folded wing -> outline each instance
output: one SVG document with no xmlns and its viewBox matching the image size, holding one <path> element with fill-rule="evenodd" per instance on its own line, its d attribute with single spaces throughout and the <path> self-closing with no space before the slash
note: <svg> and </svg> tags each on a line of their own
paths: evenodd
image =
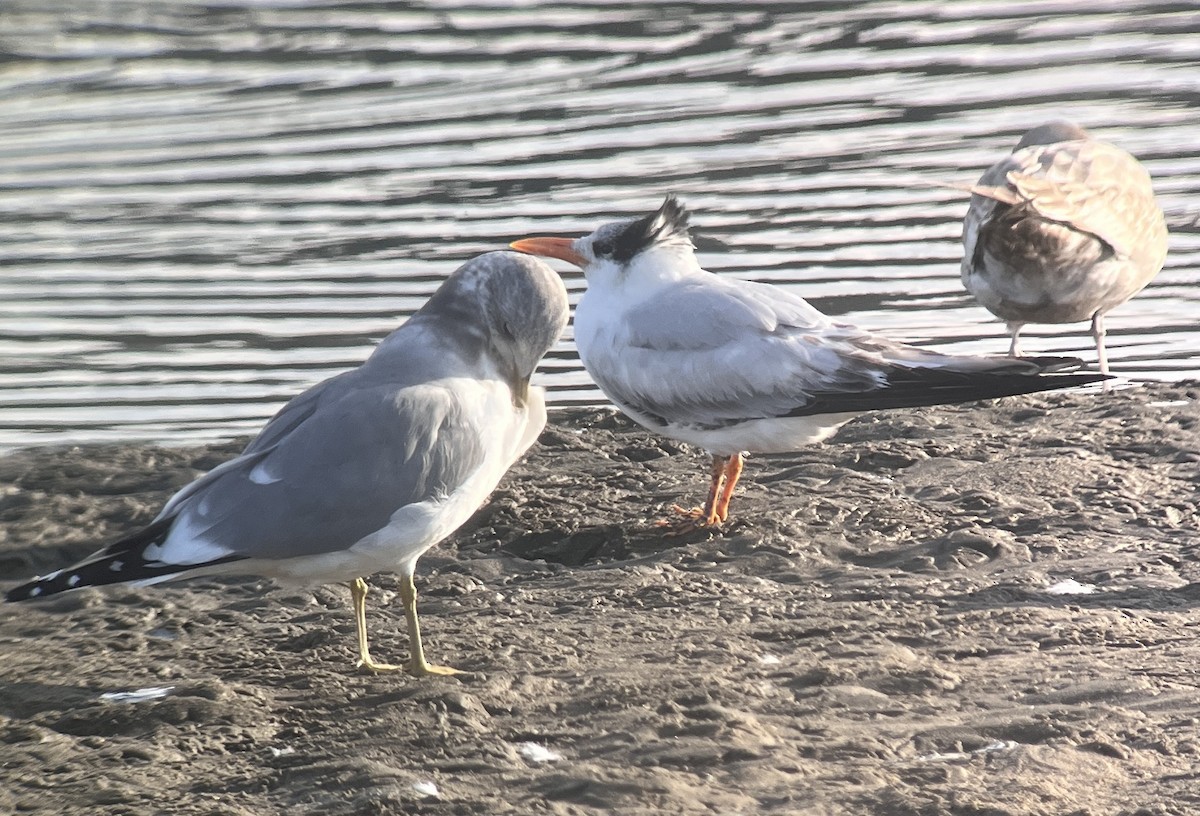
<svg viewBox="0 0 1200 816">
<path fill-rule="evenodd" d="M 713 277 L 668 288 L 625 316 L 608 343 L 598 343 L 589 355 L 588 370 L 615 403 L 661 424 L 674 423 L 713 429 L 756 419 L 850 412 L 958 402 L 1051 389 L 1103 379 L 1093 374 L 1037 376 L 1041 373 L 1080 365 L 1074 358 L 1022 359 L 944 355 L 888 340 L 851 326 L 835 324 L 798 297 L 774 287 Z"/>
</svg>

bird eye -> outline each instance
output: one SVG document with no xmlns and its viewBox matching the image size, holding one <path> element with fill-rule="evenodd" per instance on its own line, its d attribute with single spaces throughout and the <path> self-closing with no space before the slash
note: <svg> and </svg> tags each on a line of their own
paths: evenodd
<svg viewBox="0 0 1200 816">
<path fill-rule="evenodd" d="M 612 242 L 608 240 L 598 240 L 592 244 L 592 250 L 594 255 L 598 257 L 603 256 L 611 256 L 614 249 L 614 246 Z"/>
</svg>

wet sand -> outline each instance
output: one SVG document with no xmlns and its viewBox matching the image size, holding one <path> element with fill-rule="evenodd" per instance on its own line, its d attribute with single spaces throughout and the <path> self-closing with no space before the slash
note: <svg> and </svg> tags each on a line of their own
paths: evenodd
<svg viewBox="0 0 1200 816">
<path fill-rule="evenodd" d="M 1190 814 L 1200 812 L 1200 514 L 1200 382 L 1052 395 L 957 407 L 892 412 L 858 418 L 827 443 L 792 455 L 751 458 L 725 531 L 673 540 L 652 524 L 671 503 L 701 500 L 708 468 L 703 453 L 647 434 L 607 410 L 558 413 L 535 447 L 461 533 L 422 558 L 417 578 L 428 657 L 468 671 L 450 680 L 366 675 L 353 667 L 353 626 L 345 587 L 282 588 L 258 579 L 205 579 L 153 589 L 89 589 L 32 604 L 0 606 L 0 813 L 179 814 L 756 814 Z M 0 576 L 13 581 L 60 566 L 150 519 L 171 492 L 240 449 L 230 444 L 198 449 L 107 446 L 17 452 L 0 460 Z M 376 658 L 403 660 L 408 648 L 393 575 L 378 575 L 368 612 Z M 163 697 L 138 702 L 104 699 L 106 693 L 170 687 Z"/>
</svg>

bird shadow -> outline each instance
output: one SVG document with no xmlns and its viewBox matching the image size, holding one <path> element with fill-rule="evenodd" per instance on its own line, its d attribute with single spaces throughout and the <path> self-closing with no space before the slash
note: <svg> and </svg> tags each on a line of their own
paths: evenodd
<svg viewBox="0 0 1200 816">
<path fill-rule="evenodd" d="M 95 689 L 81 686 L 33 681 L 9 681 L 0 685 L 0 713 L 15 720 L 27 720 L 43 713 L 67 710 L 95 702 L 102 692 Z"/>
</svg>

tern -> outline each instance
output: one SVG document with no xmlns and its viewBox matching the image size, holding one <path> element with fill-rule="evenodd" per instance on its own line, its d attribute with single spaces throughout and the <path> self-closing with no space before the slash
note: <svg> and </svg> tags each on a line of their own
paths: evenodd
<svg viewBox="0 0 1200 816">
<path fill-rule="evenodd" d="M 1149 174 L 1133 156 L 1116 146 L 1095 139 L 1073 123 L 1058 121 L 1036 127 L 1023 136 L 1011 154 L 990 167 L 970 190 L 973 194 L 964 222 L 961 273 L 964 286 L 988 310 L 1006 322 L 1011 336 L 1009 356 L 1019 357 L 1019 333 L 1026 323 L 1068 323 L 1090 320 L 1101 374 L 1109 372 L 1105 341 L 1104 315 L 1142 290 L 1160 271 L 1167 255 L 1168 235 L 1163 212 L 1156 201 Z"/>
<path fill-rule="evenodd" d="M 796 294 L 776 286 L 719 276 L 700 267 L 690 236 L 688 212 L 673 195 L 656 211 L 644 217 L 605 224 L 583 238 L 533 237 L 512 242 L 512 249 L 572 263 L 583 270 L 587 287 L 575 310 L 575 339 L 583 365 L 607 397 L 634 421 L 653 432 L 706 449 L 712 456 L 711 480 L 705 506 L 690 510 L 671 508 L 684 515 L 675 526 L 680 531 L 724 523 L 746 453 L 786 453 L 827 438 L 841 425 L 865 411 L 963 402 L 1061 388 L 1105 379 L 1101 374 L 1056 372 L 1082 364 L 1075 358 L 1010 358 L 950 355 L 917 348 L 829 319 Z"/>
<path fill-rule="evenodd" d="M 217 573 L 255 574 L 298 583 L 348 582 L 356 620 L 360 666 L 375 672 L 407 671 L 414 676 L 456 673 L 455 669 L 426 663 L 420 633 L 413 576 L 418 557 L 459 528 L 482 504 L 507 470 L 533 443 L 547 420 L 543 390 L 529 385 L 534 369 L 565 328 L 569 310 L 565 285 L 545 263 L 525 255 L 498 251 L 469 260 L 447 279 L 420 310 L 382 341 L 363 365 L 315 385 L 286 404 L 240 455 L 177 492 L 149 525 L 73 565 L 9 590 L 5 600 L 22 601 L 85 587 L 121 583 L 139 585 Z M 404 665 L 379 664 L 370 655 L 364 614 L 368 588 L 363 576 L 382 571 L 397 571 L 410 641 L 410 660 Z"/>
</svg>

